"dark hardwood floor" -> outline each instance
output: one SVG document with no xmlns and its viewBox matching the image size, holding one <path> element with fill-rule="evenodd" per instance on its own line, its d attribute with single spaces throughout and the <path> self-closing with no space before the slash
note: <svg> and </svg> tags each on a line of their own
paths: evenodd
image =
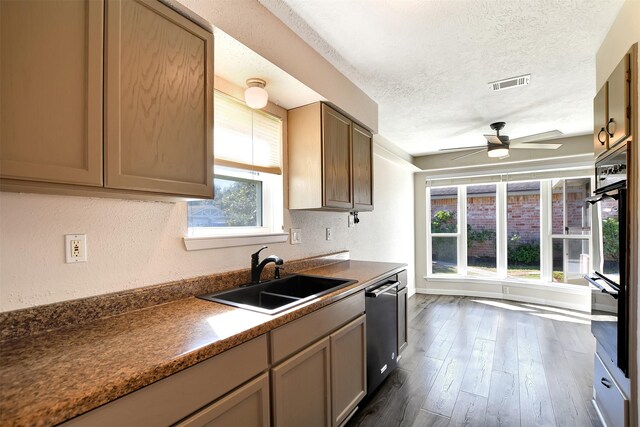
<svg viewBox="0 0 640 427">
<path fill-rule="evenodd" d="M 403 351 L 399 366 L 380 388 L 354 415 L 346 426 L 508 426 L 601 426 L 591 402 L 595 340 L 591 334 L 589 316 L 585 313 L 534 304 L 466 297 L 416 295 L 409 300 L 409 346 Z"/>
</svg>

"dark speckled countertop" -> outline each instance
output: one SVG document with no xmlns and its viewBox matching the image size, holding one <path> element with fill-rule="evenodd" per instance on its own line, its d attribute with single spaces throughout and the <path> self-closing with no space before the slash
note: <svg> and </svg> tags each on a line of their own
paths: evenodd
<svg viewBox="0 0 640 427">
<path fill-rule="evenodd" d="M 304 271 L 308 274 L 354 279 L 357 283 L 287 311 L 272 316 L 206 301 L 191 297 L 83 324 L 0 343 L 0 424 L 5 425 L 50 425 L 62 422 L 175 373 L 358 291 L 375 281 L 403 269 L 405 264 L 358 261 L 345 261 Z"/>
</svg>

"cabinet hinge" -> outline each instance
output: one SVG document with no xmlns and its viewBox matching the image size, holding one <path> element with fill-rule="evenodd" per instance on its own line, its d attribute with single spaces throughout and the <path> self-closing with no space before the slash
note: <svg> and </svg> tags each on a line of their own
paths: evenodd
<svg viewBox="0 0 640 427">
<path fill-rule="evenodd" d="M 631 74 L 630 70 L 627 70 L 625 73 L 625 79 L 627 82 L 631 82 Z"/>
</svg>

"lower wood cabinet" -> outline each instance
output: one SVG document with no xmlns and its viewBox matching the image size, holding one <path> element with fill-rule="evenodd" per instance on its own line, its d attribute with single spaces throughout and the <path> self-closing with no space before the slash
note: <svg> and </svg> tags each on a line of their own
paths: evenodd
<svg viewBox="0 0 640 427">
<path fill-rule="evenodd" d="M 301 426 L 310 427 L 331 427 L 330 396 L 330 338 L 326 338 L 302 351 L 279 365 L 272 370 L 273 386 L 273 399 L 274 425 L 282 427 L 286 426 L 293 427 Z"/>
<path fill-rule="evenodd" d="M 361 316 L 272 369 L 274 425 L 279 427 L 300 426 L 338 426 L 349 416 L 366 394 L 366 315 Z"/>
<path fill-rule="evenodd" d="M 338 426 L 349 416 L 366 394 L 366 315 L 362 316 L 337 331 L 330 336 L 331 354 L 331 385 L 332 407 L 332 426 Z"/>
<path fill-rule="evenodd" d="M 179 423 L 177 427 L 224 427 L 243 426 L 268 427 L 270 423 L 269 400 L 269 377 L 267 372 L 259 377 Z"/>
</svg>

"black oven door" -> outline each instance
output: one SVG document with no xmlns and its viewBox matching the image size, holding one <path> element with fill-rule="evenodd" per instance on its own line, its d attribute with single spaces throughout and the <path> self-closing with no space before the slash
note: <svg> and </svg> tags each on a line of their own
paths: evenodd
<svg viewBox="0 0 640 427">
<path fill-rule="evenodd" d="M 626 281 L 627 230 L 627 221 L 626 214 L 627 204 L 626 181 L 620 181 L 615 188 L 599 193 L 588 199 L 599 211 L 601 231 L 600 264 L 592 276 L 584 276 L 588 281 L 600 291 L 592 296 L 592 334 L 603 347 L 611 360 L 628 376 L 628 339 L 627 335 L 628 309 L 628 287 Z"/>
<path fill-rule="evenodd" d="M 591 329 L 592 333 L 596 339 L 602 346 L 615 364 L 618 365 L 619 340 L 619 336 L 620 329 L 618 300 L 619 290 L 609 284 L 604 278 L 600 277 L 597 274 L 593 276 L 585 276 L 586 279 L 600 291 L 598 292 L 592 292 L 591 323 Z"/>
</svg>

